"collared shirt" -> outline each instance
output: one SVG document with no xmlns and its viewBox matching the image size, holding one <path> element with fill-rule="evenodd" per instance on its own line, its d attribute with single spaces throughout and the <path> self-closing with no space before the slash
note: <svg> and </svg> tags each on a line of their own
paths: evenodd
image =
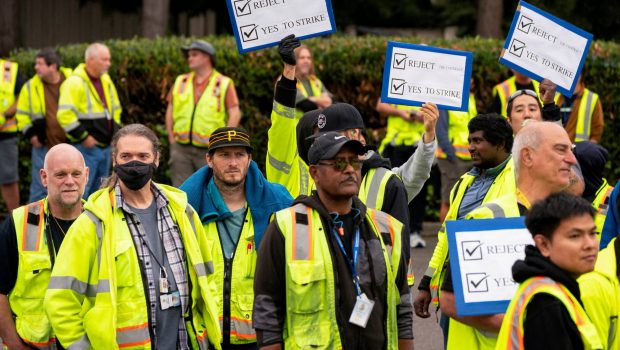
<svg viewBox="0 0 620 350">
<path fill-rule="evenodd" d="M 475 167 L 468 173 L 471 175 L 476 177 L 470 187 L 466 191 L 461 202 L 458 213 L 458 219 L 461 219 L 471 211 L 481 205 L 486 195 L 496 178 L 503 170 L 511 157 L 509 155 L 504 161 L 497 166 L 486 170 L 482 173 L 482 169 Z"/>
<path fill-rule="evenodd" d="M 185 269 L 185 258 L 184 247 L 177 227 L 170 214 L 168 207 L 169 202 L 164 193 L 152 183 L 151 188 L 157 208 L 157 224 L 164 249 L 174 276 L 181 299 L 182 314 L 185 315 L 189 306 L 189 286 Z M 125 201 L 122 195 L 120 184 L 116 184 L 115 190 L 116 202 L 127 218 L 127 223 L 134 242 L 139 261 L 147 279 L 146 284 L 148 288 L 149 305 L 150 309 L 149 317 L 151 332 L 155 335 L 156 321 L 155 317 L 159 302 L 155 285 L 158 281 L 159 271 L 154 271 L 149 250 L 142 243 L 146 238 L 143 226 L 139 224 L 139 220 L 137 216 Z M 187 333 L 183 316 L 179 321 L 178 349 L 189 350 Z"/>
</svg>

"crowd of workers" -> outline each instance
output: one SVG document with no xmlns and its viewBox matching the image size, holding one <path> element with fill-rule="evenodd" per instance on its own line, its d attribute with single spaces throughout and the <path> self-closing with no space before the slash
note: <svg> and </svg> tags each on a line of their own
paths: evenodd
<svg viewBox="0 0 620 350">
<path fill-rule="evenodd" d="M 603 129 L 602 101 L 579 80 L 573 98 L 560 96 L 549 79 L 539 83 L 519 73 L 496 86 L 490 113 L 480 114 L 472 91 L 467 112 L 441 111 L 431 102 L 414 107 L 377 102 L 377 111 L 388 117 L 386 135 L 378 148 L 371 147 L 361 113 L 351 104 L 339 103 L 314 73 L 311 50 L 289 35 L 277 47 L 284 67 L 275 85 L 264 174 L 252 158 L 251 135 L 240 126 L 241 114 L 234 81 L 216 70 L 216 48 L 202 40 L 183 48 L 191 72 L 178 76 L 169 94 L 165 123 L 170 145 L 171 187 L 151 180 L 161 160 L 159 137 L 141 123 L 122 126 L 120 100 L 109 74 L 110 50 L 100 42 L 88 46 L 84 63 L 72 70 L 63 67 L 58 53 L 48 48 L 37 53 L 35 64 L 36 75 L 23 84 L 16 64 L 2 59 L 0 153 L 4 163 L 0 170 L 1 193 L 11 213 L 0 227 L 0 336 L 8 349 L 414 349 L 413 317 L 430 318 L 432 303 L 440 310 L 445 349 L 616 349 L 620 290 L 616 253 L 620 223 L 618 192 L 603 177 L 608 152 L 599 144 Z M 535 243 L 513 267 L 513 278 L 520 286 L 505 314 L 461 316 L 456 309 L 445 223 L 438 232 L 438 243 L 425 274 L 414 281 L 411 248 L 426 246 L 420 234 L 425 208 L 425 186 L 435 159 L 441 172 L 441 221 L 523 216 Z M 28 204 L 20 207 L 17 186 L 17 133 L 32 143 L 32 180 Z"/>
</svg>

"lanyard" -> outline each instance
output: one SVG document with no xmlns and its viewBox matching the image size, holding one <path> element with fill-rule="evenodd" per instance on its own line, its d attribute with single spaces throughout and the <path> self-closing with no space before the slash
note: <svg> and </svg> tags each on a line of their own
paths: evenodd
<svg viewBox="0 0 620 350">
<path fill-rule="evenodd" d="M 356 229 L 354 238 L 354 242 L 352 251 L 353 259 L 350 259 L 345 249 L 342 241 L 335 228 L 332 231 L 332 232 L 337 243 L 339 247 L 349 264 L 356 290 L 357 295 L 360 296 L 362 295 L 361 289 L 359 283 L 359 278 L 356 272 L 356 268 L 358 259 L 359 248 L 360 238 L 360 233 L 359 228 Z"/>
</svg>

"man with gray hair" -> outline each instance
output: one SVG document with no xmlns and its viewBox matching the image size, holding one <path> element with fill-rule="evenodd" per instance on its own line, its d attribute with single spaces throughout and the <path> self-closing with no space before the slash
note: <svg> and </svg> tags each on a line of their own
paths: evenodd
<svg viewBox="0 0 620 350">
<path fill-rule="evenodd" d="M 532 204 L 544 199 L 553 193 L 560 192 L 569 186 L 571 175 L 571 167 L 577 162 L 572 150 L 572 144 L 565 130 L 555 122 L 530 122 L 521 129 L 515 138 L 512 150 L 516 181 L 516 191 L 484 204 L 467 215 L 465 219 L 485 219 L 524 216 Z M 445 277 L 440 296 L 440 307 L 442 312 L 450 317 L 447 350 L 456 349 L 477 349 L 488 346 L 494 347 L 504 314 L 477 316 L 457 316 L 450 268 L 448 268 Z"/>
<path fill-rule="evenodd" d="M 74 147 L 65 143 L 51 147 L 45 157 L 43 167 L 40 171 L 40 179 L 48 194 L 44 199 L 15 209 L 0 227 L 0 271 L 0 314 L 0 336 L 9 349 L 59 349 L 54 333 L 46 316 L 43 305 L 44 297 L 57 254 L 66 232 L 82 211 L 82 203 L 81 198 L 88 179 L 89 171 L 85 164 L 82 154 Z"/>
<path fill-rule="evenodd" d="M 78 65 L 73 72 L 62 85 L 60 89 L 59 104 L 57 118 L 60 125 L 64 130 L 68 138 L 83 154 L 87 165 L 91 170 L 90 178 L 83 195 L 88 196 L 98 188 L 102 179 L 109 175 L 111 163 L 109 144 L 115 132 L 120 128 L 121 120 L 121 106 L 115 86 L 107 72 L 111 65 L 111 57 L 108 47 L 100 43 L 93 43 L 85 50 L 85 63 Z"/>
<path fill-rule="evenodd" d="M 232 79 L 222 74 L 215 69 L 216 63 L 216 50 L 210 43 L 197 39 L 188 46 L 181 48 L 187 59 L 190 72 L 177 77 L 173 87 L 168 96 L 168 105 L 166 113 L 166 128 L 170 145 L 170 155 L 171 177 L 173 186 L 178 187 L 191 175 L 206 164 L 205 154 L 209 143 L 209 138 L 212 132 L 221 127 L 235 127 L 239 126 L 241 115 L 237 93 Z"/>
</svg>

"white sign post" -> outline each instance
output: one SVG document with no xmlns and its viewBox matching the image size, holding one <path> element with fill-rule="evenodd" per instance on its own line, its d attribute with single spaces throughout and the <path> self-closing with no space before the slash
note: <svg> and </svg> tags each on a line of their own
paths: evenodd
<svg viewBox="0 0 620 350">
<path fill-rule="evenodd" d="M 525 228 L 523 218 L 520 218 L 480 220 L 466 220 L 448 221 L 446 225 L 448 237 L 452 278 L 457 310 L 459 316 L 491 314 L 504 312 L 519 285 L 512 279 L 511 269 L 515 261 L 525 257 L 524 247 L 534 243 L 530 232 Z"/>
<path fill-rule="evenodd" d="M 521 0 L 516 12 L 502 51 L 500 57 L 500 62 L 505 65 L 528 76 L 541 81 L 544 77 L 557 84 L 557 90 L 566 96 L 572 96 L 573 91 L 585 60 L 592 40 L 592 35 Z"/>
<path fill-rule="evenodd" d="M 231 21 L 239 52 L 243 53 L 277 45 L 281 39 L 290 34 L 294 34 L 301 39 L 317 36 L 334 32 L 336 28 L 331 4 L 331 0 L 226 0 Z"/>
<path fill-rule="evenodd" d="M 432 102 L 442 109 L 450 110 L 467 111 L 469 99 L 469 91 L 473 57 L 473 53 L 412 44 L 393 42 L 388 42 L 383 77 L 382 91 L 381 98 L 382 102 L 404 105 L 419 106 L 426 102 Z"/>
</svg>

